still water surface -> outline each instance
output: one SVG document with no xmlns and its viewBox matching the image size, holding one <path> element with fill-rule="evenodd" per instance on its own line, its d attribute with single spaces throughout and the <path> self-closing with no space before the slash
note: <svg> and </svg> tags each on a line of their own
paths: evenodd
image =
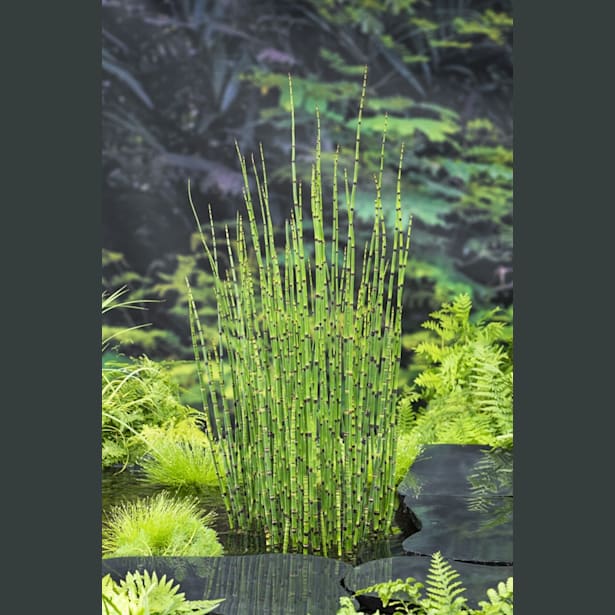
<svg viewBox="0 0 615 615">
<path fill-rule="evenodd" d="M 267 550 L 264 541 L 259 541 L 255 537 L 230 531 L 227 515 L 219 489 L 215 487 L 205 487 L 198 493 L 146 482 L 141 472 L 135 468 L 129 468 L 121 472 L 107 469 L 102 471 L 102 496 L 103 520 L 106 513 L 113 505 L 153 495 L 163 490 L 179 495 L 196 497 L 205 511 L 216 511 L 216 517 L 211 526 L 217 533 L 226 555 L 238 555 L 263 553 Z M 361 547 L 356 558 L 348 559 L 348 563 L 354 564 L 397 555 L 403 555 L 402 542 L 409 534 L 405 530 L 375 544 L 366 544 Z M 399 512 L 395 520 L 400 520 Z M 403 515 L 401 521 L 404 526 Z"/>
</svg>

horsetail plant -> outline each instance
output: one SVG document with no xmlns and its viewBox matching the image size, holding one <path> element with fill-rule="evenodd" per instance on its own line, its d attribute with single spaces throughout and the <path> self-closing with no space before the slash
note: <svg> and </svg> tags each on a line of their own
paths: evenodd
<svg viewBox="0 0 615 615">
<path fill-rule="evenodd" d="M 345 199 L 338 192 L 339 147 L 334 160 L 334 182 L 331 196 L 332 232 L 328 246 L 324 228 L 324 199 L 321 169 L 320 117 L 316 112 L 317 136 L 309 199 L 314 245 L 313 264 L 307 254 L 304 217 L 307 208 L 296 168 L 294 109 L 290 76 L 292 213 L 285 225 L 285 248 L 276 251 L 263 150 L 260 146 L 260 172 L 252 155 L 256 201 L 250 187 L 247 161 L 237 147 L 244 183 L 244 197 L 248 219 L 248 233 L 239 214 L 233 243 L 226 227 L 226 250 L 217 245 L 210 208 L 211 238 L 206 239 L 189 192 L 190 202 L 213 274 L 219 317 L 219 347 L 206 345 L 189 285 L 191 332 L 205 409 L 212 406 L 212 425 L 205 411 L 206 430 L 221 452 L 216 466 L 231 528 L 264 533 L 271 549 L 328 555 L 351 555 L 364 538 L 388 533 L 394 512 L 396 437 L 396 385 L 400 354 L 402 291 L 410 240 L 410 223 L 404 232 L 401 203 L 402 147 L 397 175 L 395 205 L 396 213 L 391 246 L 387 244 L 381 192 L 386 130 L 382 138 L 379 175 L 374 178 L 376 188 L 373 229 L 361 263 L 357 258 L 353 215 L 359 170 L 360 134 L 366 83 L 365 73 L 359 107 L 352 180 L 344 173 Z M 223 394 L 222 361 L 231 365 L 234 412 Z M 346 204 L 346 237 L 342 235 L 343 220 L 341 200 Z M 229 258 L 223 270 L 221 254 L 223 250 Z M 252 251 L 257 264 L 249 261 Z"/>
</svg>

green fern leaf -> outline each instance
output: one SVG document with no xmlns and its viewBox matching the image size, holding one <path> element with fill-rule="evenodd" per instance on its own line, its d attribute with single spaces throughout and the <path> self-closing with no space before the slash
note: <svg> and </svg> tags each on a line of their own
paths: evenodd
<svg viewBox="0 0 615 615">
<path fill-rule="evenodd" d="M 354 595 L 360 595 L 373 592 L 377 593 L 383 607 L 394 606 L 396 605 L 401 608 L 402 603 L 419 604 L 422 599 L 421 591 L 424 585 L 410 576 L 406 580 L 398 579 L 370 586 L 356 591 Z M 405 611 L 395 611 L 399 613 Z"/>
<path fill-rule="evenodd" d="M 147 570 L 127 573 L 118 585 L 107 574 L 102 580 L 102 615 L 179 615 L 185 613 L 193 615 L 203 615 L 212 612 L 224 599 L 190 601 L 185 599 L 185 594 L 179 591 L 180 587 L 171 579 L 167 579 L 165 574 L 159 578 L 154 570 L 151 574 Z"/>
<path fill-rule="evenodd" d="M 415 378 L 411 389 L 413 397 L 405 402 L 414 408 L 413 414 L 404 405 L 404 428 L 411 427 L 411 448 L 415 449 L 422 445 L 435 443 L 464 444 L 484 444 L 501 447 L 512 446 L 513 420 L 513 383 L 511 314 L 501 316 L 498 309 L 487 311 L 475 324 L 469 320 L 473 302 L 468 294 L 462 293 L 433 313 L 430 319 L 421 325 L 431 334 L 431 339 L 424 339 L 415 345 L 415 355 L 425 365 Z"/>
<path fill-rule="evenodd" d="M 465 611 L 463 607 L 466 602 L 466 598 L 460 595 L 466 590 L 458 579 L 459 575 L 443 557 L 439 551 L 432 555 L 430 567 L 427 575 L 426 584 L 427 598 L 426 596 L 425 605 L 427 609 L 427 615 L 463 615 Z"/>
<path fill-rule="evenodd" d="M 488 601 L 483 601 L 479 602 L 480 610 L 474 611 L 475 614 L 492 615 L 513 615 L 513 577 L 509 577 L 505 582 L 499 582 L 496 589 L 488 588 L 487 593 Z"/>
</svg>

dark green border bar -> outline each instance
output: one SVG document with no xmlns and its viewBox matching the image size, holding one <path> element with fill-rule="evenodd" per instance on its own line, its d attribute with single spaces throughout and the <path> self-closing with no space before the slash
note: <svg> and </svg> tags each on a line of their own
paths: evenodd
<svg viewBox="0 0 615 615">
<path fill-rule="evenodd" d="M 12 611 L 98 612 L 100 585 L 100 351 L 100 9 L 97 2 L 48 3 L 16 2 L 2 7 L 2 221 L 2 344 L 4 357 L 1 436 L 3 457 L 2 469 L 3 549 L 5 598 L 19 606 Z"/>
</svg>

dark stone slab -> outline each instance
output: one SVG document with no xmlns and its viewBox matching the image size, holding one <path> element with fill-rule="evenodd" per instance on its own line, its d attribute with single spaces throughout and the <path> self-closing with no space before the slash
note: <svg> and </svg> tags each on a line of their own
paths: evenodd
<svg viewBox="0 0 615 615">
<path fill-rule="evenodd" d="M 401 556 L 369 562 L 356 567 L 345 577 L 344 584 L 347 589 L 352 592 L 362 588 L 392 580 L 412 577 L 425 585 L 426 578 L 430 563 L 430 557 L 412 556 Z M 459 580 L 466 589 L 463 595 L 468 601 L 468 605 L 473 608 L 477 608 L 479 601 L 486 599 L 486 590 L 497 585 L 500 581 L 504 581 L 513 574 L 513 566 L 493 566 L 465 563 L 448 560 L 450 564 L 459 574 Z M 376 594 L 369 594 L 364 597 L 355 598 L 363 607 L 376 610 L 379 606 L 380 601 L 376 598 Z"/>
<path fill-rule="evenodd" d="M 493 495 L 512 495 L 512 477 L 513 455 L 512 451 L 502 450 L 491 452 L 489 447 L 484 445 L 459 445 L 438 444 L 426 446 L 398 487 L 398 492 L 402 495 L 440 494 L 445 495 L 470 496 L 478 492 Z"/>
<path fill-rule="evenodd" d="M 452 495 L 422 495 L 418 497 L 407 496 L 404 500 L 420 523 L 422 529 L 404 540 L 402 546 L 406 553 L 421 555 L 431 555 L 438 550 L 446 558 L 468 562 L 499 564 L 513 564 L 513 498 L 509 496 L 498 496 L 471 498 Z"/>
<path fill-rule="evenodd" d="M 251 613 L 262 615 L 310 615 L 335 613 L 339 607 L 339 598 L 347 594 L 340 581 L 352 570 L 351 566 L 342 562 L 317 556 L 283 554 L 260 554 L 203 558 L 113 558 L 102 560 L 102 575 L 110 573 L 115 580 L 124 577 L 127 572 L 146 569 L 151 572 L 155 570 L 159 576 L 165 574 L 177 582 L 189 600 L 225 598 L 225 600 L 214 612 L 220 615 L 245 615 Z"/>
</svg>

